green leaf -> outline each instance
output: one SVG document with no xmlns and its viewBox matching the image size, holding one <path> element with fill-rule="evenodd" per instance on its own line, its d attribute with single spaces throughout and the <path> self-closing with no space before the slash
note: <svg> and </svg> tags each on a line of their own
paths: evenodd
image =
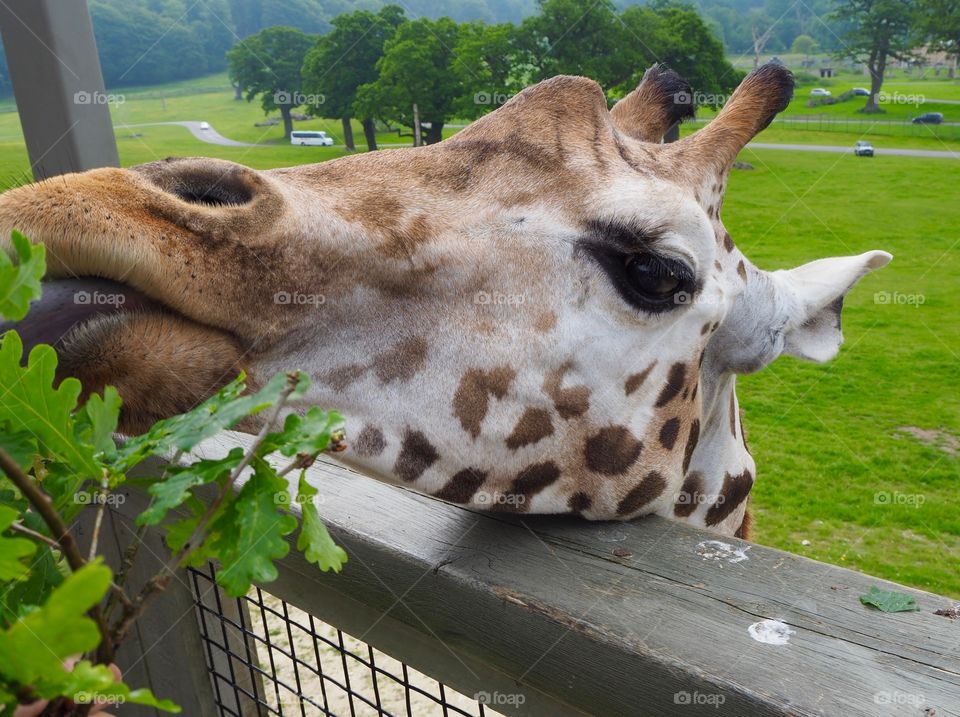
<svg viewBox="0 0 960 717">
<path fill-rule="evenodd" d="M 41 290 L 40 282 L 46 271 L 44 246 L 31 244 L 29 240 L 19 232 L 13 231 L 11 237 L 12 244 L 20 263 L 14 264 L 6 252 L 0 250 L 0 316 L 13 320 L 20 320 L 26 315 L 30 302 L 40 296 Z"/>
<path fill-rule="evenodd" d="M 86 565 L 65 579 L 51 594 L 41 607 L 26 614 L 15 622 L 10 628 L 0 633 L 0 678 L 23 685 L 34 685 L 43 681 L 59 679 L 64 670 L 62 664 L 67 657 L 91 650 L 100 643 L 100 634 L 94 621 L 85 615 L 86 611 L 99 602 L 108 590 L 112 576 L 109 569 L 97 562 Z"/>
<path fill-rule="evenodd" d="M 297 543 L 297 548 L 303 552 L 308 561 L 316 564 L 322 571 L 333 570 L 338 573 L 347 559 L 347 554 L 341 547 L 335 544 L 320 517 L 313 499 L 319 491 L 307 482 L 305 475 L 301 473 L 298 490 L 298 500 L 301 510 L 302 524 Z"/>
<path fill-rule="evenodd" d="M 92 446 L 97 450 L 107 455 L 114 453 L 116 449 L 113 436 L 117 429 L 122 401 L 116 389 L 108 385 L 104 390 L 103 395 L 91 394 L 86 403 L 76 414 L 76 434 L 84 443 Z"/>
<path fill-rule="evenodd" d="M 34 687 L 35 694 L 40 697 L 50 699 L 65 695 L 78 704 L 86 704 L 101 705 L 109 703 L 125 704 L 130 703 L 150 706 L 170 712 L 180 712 L 180 707 L 168 699 L 157 699 L 149 689 L 132 689 L 122 682 L 118 682 L 112 670 L 107 665 L 94 665 L 88 660 L 79 661 L 70 671 L 63 670 L 61 674 L 41 680 Z"/>
<path fill-rule="evenodd" d="M 0 340 L 0 422 L 8 424 L 13 431 L 30 433 L 36 436 L 40 452 L 68 464 L 79 477 L 77 486 L 85 478 L 99 479 L 105 467 L 94 457 L 95 449 L 87 443 L 77 440 L 72 413 L 76 407 L 81 388 L 80 382 L 73 378 L 64 379 L 55 389 L 57 357 L 52 347 L 41 344 L 32 349 L 26 367 L 21 366 L 23 350 L 22 342 L 17 332 L 9 331 Z"/>
<path fill-rule="evenodd" d="M 168 453 L 174 450 L 189 451 L 201 442 L 234 425 L 243 418 L 257 413 L 273 405 L 284 390 L 289 379 L 287 374 L 277 374 L 258 392 L 244 395 L 245 386 L 243 374 L 224 387 L 204 403 L 187 413 L 157 422 L 147 433 L 130 440 L 118 452 L 117 470 L 126 471 L 151 455 Z M 297 387 L 291 397 L 302 396 L 310 382 L 307 376 L 301 373 L 297 378 Z"/>
<path fill-rule="evenodd" d="M 913 597 L 907 594 L 893 591 L 884 591 L 879 589 L 875 586 L 871 586 L 868 594 L 859 596 L 860 601 L 865 605 L 874 607 L 884 612 L 894 612 L 917 611 L 921 610 Z"/>
<path fill-rule="evenodd" d="M 287 484 L 263 459 L 253 459 L 253 474 L 227 506 L 220 517 L 211 524 L 213 537 L 206 549 L 220 560 L 222 567 L 217 575 L 217 580 L 231 598 L 246 594 L 252 582 L 268 582 L 277 578 L 277 571 L 273 561 L 286 555 L 290 547 L 284 537 L 297 527 L 297 519 L 277 509 L 284 501 L 278 497 L 286 494 Z"/>
<path fill-rule="evenodd" d="M 34 554 L 36 550 L 36 544 L 28 538 L 15 537 L 11 538 L 0 535 L 0 581 L 14 580 L 18 581 L 23 580 L 28 576 L 28 568 L 22 563 L 23 559 Z M 18 512 L 12 508 L 5 506 L 0 506 L 0 534 L 8 529 L 18 516 Z"/>
<path fill-rule="evenodd" d="M 344 418 L 338 411 L 326 411 L 314 406 L 303 415 L 292 413 L 285 419 L 283 430 L 269 435 L 264 442 L 265 453 L 277 451 L 286 456 L 302 454 L 314 455 L 327 450 L 335 433 L 343 432 Z"/>
<path fill-rule="evenodd" d="M 27 470 L 32 466 L 34 457 L 37 452 L 37 443 L 34 435 L 25 431 L 14 432 L 7 423 L 0 423 L 0 446 L 14 461 L 22 469 Z M 2 473 L 0 473 L 0 479 L 2 479 Z"/>
<path fill-rule="evenodd" d="M 221 459 L 204 459 L 186 466 L 168 468 L 167 477 L 152 484 L 147 491 L 154 497 L 151 504 L 137 519 L 138 524 L 154 525 L 162 521 L 168 511 L 180 505 L 188 498 L 193 487 L 217 481 L 229 474 L 244 458 L 244 448 L 236 447 Z"/>
<path fill-rule="evenodd" d="M 28 579 L 6 585 L 0 595 L 0 626 L 7 627 L 38 605 L 43 604 L 55 588 L 63 582 L 64 576 L 61 570 L 61 564 L 49 546 L 40 544 L 32 561 Z"/>
</svg>

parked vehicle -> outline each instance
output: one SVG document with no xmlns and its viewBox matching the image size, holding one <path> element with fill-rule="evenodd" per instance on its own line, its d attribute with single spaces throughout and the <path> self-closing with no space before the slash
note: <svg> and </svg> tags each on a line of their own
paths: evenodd
<svg viewBox="0 0 960 717">
<path fill-rule="evenodd" d="M 201 130 L 210 130 L 210 124 L 206 121 L 202 121 L 199 126 Z"/>
<path fill-rule="evenodd" d="M 810 97 L 828 97 L 832 95 L 831 91 L 824 88 L 814 88 L 810 93 Z"/>
<path fill-rule="evenodd" d="M 333 146 L 334 142 L 332 138 L 328 136 L 326 132 L 322 131 L 304 131 L 299 130 L 291 132 L 291 144 L 303 146 Z"/>
<path fill-rule="evenodd" d="M 851 90 L 853 96 L 861 96 L 866 97 L 870 96 L 870 91 L 867 89 L 858 87 Z"/>
<path fill-rule="evenodd" d="M 912 123 L 915 124 L 941 124 L 944 118 L 943 114 L 938 112 L 928 112 L 913 118 Z"/>
<path fill-rule="evenodd" d="M 856 142 L 854 149 L 854 154 L 857 156 L 874 157 L 874 146 L 868 141 L 861 140 Z"/>
</svg>

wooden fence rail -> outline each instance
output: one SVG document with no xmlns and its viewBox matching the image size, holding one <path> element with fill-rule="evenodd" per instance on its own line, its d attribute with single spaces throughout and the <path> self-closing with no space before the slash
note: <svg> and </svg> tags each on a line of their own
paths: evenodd
<svg viewBox="0 0 960 717">
<path fill-rule="evenodd" d="M 321 573 L 294 550 L 280 562 L 280 578 L 264 589 L 467 695 L 496 695 L 498 712 L 520 715 L 864 715 L 960 715 L 960 623 L 933 613 L 951 604 L 947 599 L 776 550 L 716 536 L 656 517 L 628 523 L 590 523 L 575 519 L 518 517 L 472 512 L 371 480 L 328 460 L 309 469 L 310 482 L 319 487 L 318 510 L 350 557 L 342 574 Z M 196 647 L 194 617 L 184 618 L 182 599 L 160 608 L 140 627 L 138 653 L 128 655 L 148 684 L 178 700 L 198 695 L 192 714 L 211 714 L 194 677 L 206 669 L 202 653 Z M 874 585 L 914 595 L 920 612 L 888 614 L 863 606 L 857 597 Z M 231 432 L 203 445 L 200 455 L 216 456 L 250 439 Z M 153 639 L 177 633 L 175 660 L 167 650 L 151 649 Z M 114 511 L 137 510 L 133 498 Z M 168 690 L 179 681 L 181 695 Z"/>
</svg>

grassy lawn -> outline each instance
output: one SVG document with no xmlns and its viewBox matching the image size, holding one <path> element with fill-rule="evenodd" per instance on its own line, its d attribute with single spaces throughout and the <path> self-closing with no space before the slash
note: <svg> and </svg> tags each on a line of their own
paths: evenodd
<svg viewBox="0 0 960 717">
<path fill-rule="evenodd" d="M 880 247 L 895 255 L 892 264 L 863 280 L 847 299 L 844 312 L 845 345 L 836 361 L 820 366 L 784 357 L 757 375 L 742 377 L 740 392 L 750 444 L 759 466 L 754 494 L 759 542 L 960 598 L 960 514 L 957 497 L 960 474 L 959 457 L 898 429 L 919 428 L 960 438 L 960 326 L 955 317 L 960 298 L 960 257 L 953 186 L 960 180 L 960 164 L 946 160 L 882 157 L 869 164 L 850 155 L 824 155 L 746 150 L 741 156 L 757 169 L 734 172 L 724 207 L 724 221 L 740 247 L 762 269 L 786 268 L 823 256 L 856 253 Z M 874 302 L 878 291 L 923 296 L 922 306 Z"/>
<path fill-rule="evenodd" d="M 754 494 L 759 542 L 960 598 L 960 512 L 956 495 L 960 479 L 959 458 L 900 429 L 921 429 L 960 439 L 960 323 L 956 320 L 960 297 L 960 238 L 957 227 L 957 192 L 960 164 L 954 160 L 883 157 L 867 160 L 844 155 L 746 150 L 741 157 L 757 169 L 733 173 L 723 218 L 740 247 L 762 269 L 790 267 L 817 258 L 881 248 L 894 253 L 894 263 L 861 283 L 845 302 L 846 345 L 836 361 L 822 367 L 785 358 L 757 375 L 742 378 L 740 394 L 759 475 Z M 342 148 L 293 147 L 283 141 L 281 127 L 256 128 L 263 115 L 257 103 L 235 102 L 225 76 L 215 76 L 167 87 L 125 91 L 126 101 L 113 109 L 122 163 L 130 165 L 174 155 L 202 155 L 230 159 L 259 169 L 332 159 L 345 153 Z M 960 137 L 945 142 L 921 132 L 899 136 L 790 127 L 774 124 L 757 141 L 847 145 L 865 136 L 881 146 L 960 150 Z M 0 112 L 0 185 L 22 181 L 29 166 L 16 113 Z M 207 120 L 224 136 L 264 147 L 222 147 L 199 142 L 182 127 L 127 127 L 123 125 L 178 120 Z M 960 84 L 939 79 L 918 90 L 938 99 L 960 99 Z M 877 291 L 924 297 L 923 306 L 874 302 Z M 323 129 L 339 139 L 339 121 L 311 120 L 296 126 Z M 863 85 L 863 77 L 838 77 L 830 88 Z M 409 143 L 409 139 L 383 134 L 379 141 Z M 960 121 L 960 104 L 948 110 Z M 360 145 L 363 136 L 357 124 L 354 135 Z"/>
</svg>

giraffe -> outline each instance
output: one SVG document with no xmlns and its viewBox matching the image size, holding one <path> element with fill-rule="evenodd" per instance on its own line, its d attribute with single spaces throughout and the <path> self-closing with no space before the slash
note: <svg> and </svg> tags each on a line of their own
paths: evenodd
<svg viewBox="0 0 960 717">
<path fill-rule="evenodd" d="M 127 169 L 103 168 L 16 188 L 0 195 L 0 230 L 18 229 L 47 246 L 49 270 L 45 295 L 20 327 L 28 342 L 57 340 L 61 374 L 78 376 L 88 392 L 115 384 L 123 397 L 122 431 L 141 431 L 160 418 L 190 408 L 243 370 L 254 387 L 283 369 L 304 369 L 313 379 L 309 392 L 291 411 L 319 405 L 343 411 L 350 447 L 343 460 L 368 475 L 468 507 L 535 514 L 570 513 L 598 521 L 659 514 L 727 535 L 747 536 L 755 463 L 746 445 L 736 392 L 736 376 L 757 371 L 783 354 L 820 362 L 834 357 L 842 340 L 840 313 L 844 296 L 861 277 L 892 259 L 883 251 L 817 260 L 791 270 L 767 272 L 755 267 L 737 248 L 719 217 L 729 172 L 738 152 L 790 102 L 794 79 L 783 66 L 768 63 L 748 75 L 712 122 L 670 145 L 659 142 L 668 128 L 693 114 L 690 85 L 672 71 L 652 66 L 636 89 L 609 110 L 601 87 L 587 78 L 563 76 L 538 83 L 438 145 L 349 156 L 322 163 L 260 172 L 220 159 L 167 159 Z M 76 301 L 78 295 L 115 297 L 112 302 Z"/>
</svg>

